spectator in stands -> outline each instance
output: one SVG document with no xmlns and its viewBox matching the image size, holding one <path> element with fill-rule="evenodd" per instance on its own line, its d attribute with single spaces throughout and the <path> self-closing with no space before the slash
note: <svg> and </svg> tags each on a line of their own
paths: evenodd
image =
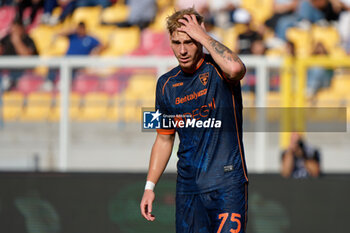
<svg viewBox="0 0 350 233">
<path fill-rule="evenodd" d="M 209 14 L 209 9 L 208 0 L 176 0 L 175 5 L 176 9 L 180 10 L 182 9 L 186 9 L 192 7 L 194 7 L 197 11 L 199 13 L 204 16 L 205 19 L 207 20 L 211 19 L 210 12 Z"/>
<path fill-rule="evenodd" d="M 44 3 L 44 13 L 42 17 L 41 21 L 46 24 L 55 25 L 60 22 L 62 22 L 69 16 L 71 16 L 74 11 L 76 7 L 76 0 L 45 0 Z M 62 10 L 60 16 L 53 16 L 52 13 L 54 9 L 59 6 Z"/>
<path fill-rule="evenodd" d="M 251 16 L 249 12 L 247 10 L 243 9 L 238 9 L 234 14 L 234 20 L 237 24 L 241 24 L 245 25 L 245 31 L 244 31 L 238 35 L 237 48 L 237 50 L 236 48 L 238 54 L 253 54 L 260 55 L 264 54 L 264 53 L 266 49 L 261 47 L 265 47 L 263 42 L 263 38 L 261 34 L 257 31 L 253 30 L 251 26 Z"/>
<path fill-rule="evenodd" d="M 154 19 L 157 11 L 157 8 L 155 0 L 128 0 L 127 3 L 130 9 L 130 13 L 127 20 L 124 22 L 117 23 L 117 26 L 122 27 L 138 26 L 141 30 L 142 29 L 146 28 Z"/>
<path fill-rule="evenodd" d="M 209 0 L 209 7 L 210 15 L 212 15 L 213 20 L 216 26 L 223 28 L 228 28 L 232 26 L 235 22 L 234 17 L 235 10 L 237 10 L 241 4 L 241 0 L 220 0 L 222 1 L 214 0 Z"/>
<path fill-rule="evenodd" d="M 339 19 L 339 25 L 338 29 L 341 40 L 342 45 L 349 55 L 350 53 L 350 26 L 349 28 L 350 22 L 350 0 L 340 0 L 342 5 L 342 8 L 345 10 L 340 14 Z"/>
<path fill-rule="evenodd" d="M 95 38 L 87 34 L 86 27 L 84 23 L 80 22 L 77 27 L 76 29 L 59 33 L 55 36 L 67 36 L 69 40 L 69 46 L 66 55 L 95 55 L 100 54 L 100 53 L 104 48 L 104 46 Z"/>
<path fill-rule="evenodd" d="M 84 23 L 81 21 L 75 29 L 61 32 L 54 36 L 54 40 L 59 36 L 64 36 L 68 37 L 69 41 L 69 45 L 68 49 L 66 53 L 67 56 L 82 55 L 98 55 L 104 50 L 106 46 L 102 44 L 95 38 L 87 34 L 86 28 Z M 56 72 L 50 70 L 48 74 L 47 80 L 44 87 L 46 90 L 50 90 L 53 88 L 53 84 L 57 76 Z M 72 81 L 75 78 L 78 71 L 78 69 L 73 69 Z"/>
<path fill-rule="evenodd" d="M 237 40 L 236 46 L 236 50 L 238 54 L 251 55 L 265 55 L 266 47 L 262 35 L 258 32 L 252 29 L 251 24 L 251 17 L 250 13 L 246 10 L 241 8 L 236 10 L 234 14 L 234 21 L 238 24 L 245 25 L 245 31 L 244 31 L 238 35 Z M 251 70 L 248 66 L 245 78 L 242 84 L 242 91 L 248 91 L 255 92 L 256 79 L 255 70 Z"/>
<path fill-rule="evenodd" d="M 37 55 L 38 53 L 34 41 L 26 34 L 25 29 L 22 23 L 18 18 L 12 23 L 10 33 L 6 36 L 0 40 L 0 56 L 24 56 Z M 13 69 L 8 72 L 10 77 L 6 78 L 2 75 L 2 85 L 5 90 L 10 90 L 15 88 L 18 78 L 23 74 L 23 70 Z"/>
<path fill-rule="evenodd" d="M 332 69 L 328 69 L 321 66 L 313 66 L 308 69 L 307 76 L 307 95 L 310 99 L 312 101 L 315 96 L 320 89 L 331 86 L 330 85 L 330 83 L 334 73 Z M 313 56 L 327 56 L 328 52 L 322 42 L 317 42 L 314 46 L 312 53 Z"/>
<path fill-rule="evenodd" d="M 18 19 L 22 21 L 24 25 L 29 25 L 33 22 L 36 15 L 39 9 L 43 7 L 43 0 L 16 0 L 18 9 Z M 23 14 L 25 9 L 29 7 L 30 9 L 31 7 L 31 13 L 29 18 L 24 21 L 23 18 Z"/>
<path fill-rule="evenodd" d="M 277 23 L 275 32 L 277 37 L 285 41 L 286 41 L 286 31 L 291 27 L 296 27 L 296 26 L 300 27 L 309 28 L 311 23 L 326 23 L 329 21 L 334 21 L 338 20 L 340 13 L 342 9 L 341 4 L 339 4 L 339 0 L 302 0 L 299 4 L 296 13 L 280 18 Z"/>
<path fill-rule="evenodd" d="M 293 16 L 295 13 L 297 9 L 299 0 L 275 0 L 274 2 L 273 9 L 273 13 L 272 17 L 268 19 L 265 23 L 265 26 L 275 31 L 277 24 L 277 23 L 280 19 L 284 17 Z"/>
<path fill-rule="evenodd" d="M 13 5 L 13 3 L 14 5 L 13 0 L 0 0 L 0 6 L 11 5 Z"/>
<path fill-rule="evenodd" d="M 307 145 L 305 141 L 300 134 L 296 133 L 292 133 L 291 138 L 290 144 L 286 150 L 282 152 L 281 169 L 281 175 L 286 178 L 292 177 L 293 178 L 297 178 L 318 177 L 320 174 L 320 154 L 319 150 L 308 145 Z"/>
<path fill-rule="evenodd" d="M 96 6 L 103 6 L 101 7 L 105 8 L 111 5 L 111 1 L 109 0 L 77 0 L 76 6 L 79 7 Z"/>
</svg>

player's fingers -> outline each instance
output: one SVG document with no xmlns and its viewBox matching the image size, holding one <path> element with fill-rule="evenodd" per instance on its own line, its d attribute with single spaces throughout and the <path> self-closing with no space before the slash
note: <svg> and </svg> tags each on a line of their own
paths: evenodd
<svg viewBox="0 0 350 233">
<path fill-rule="evenodd" d="M 177 21 L 186 26 L 187 24 L 188 26 L 188 21 L 184 19 L 180 19 Z"/>
<path fill-rule="evenodd" d="M 205 25 L 203 21 L 201 24 L 201 28 L 202 27 L 205 32 L 206 30 Z"/>
<path fill-rule="evenodd" d="M 143 200 L 140 205 L 141 214 L 143 217 L 147 219 L 146 210 L 145 202 Z"/>
<path fill-rule="evenodd" d="M 196 16 L 193 14 L 191 14 L 191 19 L 192 19 L 194 23 L 198 24 L 198 22 Z"/>
<path fill-rule="evenodd" d="M 192 17 L 189 15 L 184 15 L 184 19 L 185 17 L 189 23 L 190 22 L 193 21 Z"/>
<path fill-rule="evenodd" d="M 152 203 L 150 200 L 147 205 L 147 209 L 148 207 L 147 211 L 149 215 L 150 216 L 152 212 Z"/>
</svg>

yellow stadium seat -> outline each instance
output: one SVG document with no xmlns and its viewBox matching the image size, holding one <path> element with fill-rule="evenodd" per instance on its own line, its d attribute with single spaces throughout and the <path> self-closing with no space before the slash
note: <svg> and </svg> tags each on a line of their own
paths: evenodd
<svg viewBox="0 0 350 233">
<path fill-rule="evenodd" d="M 340 42 L 340 37 L 338 32 L 336 28 L 334 27 L 322 27 L 317 25 L 313 25 L 311 30 L 313 43 L 316 44 L 317 42 L 321 42 L 325 47 L 329 53 L 332 53 L 332 51 Z"/>
<path fill-rule="evenodd" d="M 101 121 L 106 119 L 107 117 L 107 111 L 109 103 L 109 96 L 105 93 L 87 93 L 85 97 L 84 98 L 84 103 L 79 116 L 78 120 L 81 121 Z"/>
<path fill-rule="evenodd" d="M 111 103 L 108 108 L 107 111 L 106 120 L 109 121 L 118 121 L 120 120 L 120 116 L 122 113 L 121 114 L 122 107 L 121 107 L 123 103 L 122 98 L 120 94 L 117 94 L 111 97 Z"/>
<path fill-rule="evenodd" d="M 48 55 L 55 56 L 61 56 L 65 55 L 68 49 L 69 45 L 69 39 L 66 37 L 61 36 L 54 40 L 49 49 L 48 54 Z"/>
<path fill-rule="evenodd" d="M 149 27 L 152 31 L 159 32 L 165 31 L 166 29 L 166 18 L 174 12 L 174 8 L 170 6 L 171 7 L 168 7 L 163 10 L 162 10 L 156 14 L 156 16 L 153 22 L 153 23 L 150 24 Z"/>
<path fill-rule="evenodd" d="M 148 75 L 136 74 L 131 77 L 127 88 L 126 91 L 127 92 L 133 93 L 136 97 L 141 99 L 150 95 L 150 93 L 154 93 L 155 92 L 156 84 L 156 78 L 153 74 Z"/>
<path fill-rule="evenodd" d="M 30 37 L 33 39 L 39 54 L 42 55 L 49 55 L 50 51 L 50 47 L 52 42 L 52 39 L 54 35 L 57 31 L 57 27 L 52 27 L 45 25 L 39 25 L 39 26 L 30 31 Z"/>
<path fill-rule="evenodd" d="M 30 93 L 27 98 L 27 103 L 24 110 L 23 114 L 22 114 L 20 119 L 23 121 L 45 121 L 49 119 L 50 112 L 52 103 L 52 94 L 50 93 L 42 93 L 38 92 L 40 93 Z"/>
<path fill-rule="evenodd" d="M 114 23 L 126 21 L 129 15 L 130 10 L 128 6 L 124 4 L 115 4 L 103 10 L 101 17 L 102 21 L 106 23 Z"/>
<path fill-rule="evenodd" d="M 242 24 L 236 24 L 236 25 L 228 29 L 223 31 L 223 33 L 221 33 L 223 40 L 223 44 L 227 46 L 229 48 L 234 51 L 236 51 L 237 47 L 237 41 L 239 34 L 243 33 L 247 28 L 247 26 Z"/>
<path fill-rule="evenodd" d="M 251 107 L 255 106 L 255 97 L 254 93 L 250 92 L 242 92 L 242 94 L 243 106 L 247 107 Z"/>
<path fill-rule="evenodd" d="M 114 32 L 117 28 L 116 26 L 100 26 L 96 28 L 90 33 L 99 39 L 98 40 L 102 43 L 102 44 L 107 45 L 110 43 L 112 43 L 112 41 L 111 39 Z"/>
<path fill-rule="evenodd" d="M 88 30 L 94 31 L 92 30 L 98 26 L 99 26 L 100 22 L 100 18 L 102 10 L 102 7 L 100 6 L 96 6 L 94 7 L 80 7 L 75 10 L 72 16 L 72 22 L 73 24 L 77 24 L 81 22 L 84 22 Z"/>
<path fill-rule="evenodd" d="M 71 93 L 70 95 L 70 99 L 69 114 L 71 120 L 75 120 L 78 119 L 80 112 L 81 101 L 81 97 L 79 94 L 75 93 Z M 59 121 L 60 117 L 60 103 L 61 103 L 60 99 L 60 95 L 57 95 L 55 98 L 55 103 L 52 109 L 49 119 L 52 121 Z"/>
<path fill-rule="evenodd" d="M 331 89 L 336 93 L 339 95 L 344 96 L 348 94 L 350 89 L 350 76 L 334 76 L 331 83 Z"/>
<path fill-rule="evenodd" d="M 4 121 L 14 121 L 18 120 L 23 110 L 24 97 L 22 93 L 18 92 L 5 92 L 2 97 L 3 105 L 3 117 Z"/>
<path fill-rule="evenodd" d="M 267 106 L 270 107 L 280 107 L 281 105 L 281 94 L 278 92 L 269 92 L 267 96 Z"/>
<path fill-rule="evenodd" d="M 113 56 L 124 55 L 129 53 L 133 51 L 139 46 L 140 40 L 140 29 L 137 27 L 131 27 L 129 28 L 121 28 L 117 29 L 112 33 L 110 43 L 109 43 L 107 48 L 102 53 L 103 56 Z"/>
<path fill-rule="evenodd" d="M 295 46 L 295 51 L 297 56 L 301 56 L 305 57 L 310 55 L 311 53 L 311 35 L 310 31 L 301 29 L 299 28 L 289 28 L 286 33 L 286 36 L 289 41 L 293 42 L 293 43 Z"/>
<path fill-rule="evenodd" d="M 242 0 L 241 7 L 249 11 L 252 17 L 253 24 L 257 25 L 261 25 L 262 24 L 273 15 L 273 8 L 274 0 Z"/>
</svg>

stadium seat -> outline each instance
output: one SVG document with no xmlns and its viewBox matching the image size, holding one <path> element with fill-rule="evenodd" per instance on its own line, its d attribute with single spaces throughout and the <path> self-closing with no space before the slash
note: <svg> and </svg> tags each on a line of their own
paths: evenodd
<svg viewBox="0 0 350 233">
<path fill-rule="evenodd" d="M 30 37 L 33 39 L 39 54 L 40 55 L 50 55 L 51 48 L 53 36 L 56 34 L 59 29 L 59 26 L 51 27 L 52 26 L 43 25 L 39 25 L 39 26 L 30 31 Z"/>
<path fill-rule="evenodd" d="M 101 81 L 101 91 L 110 95 L 113 95 L 119 93 L 122 89 L 122 87 L 123 83 L 119 80 L 118 76 L 114 75 L 110 75 L 112 76 L 106 78 L 102 80 Z"/>
<path fill-rule="evenodd" d="M 165 21 L 166 23 L 166 18 L 174 12 L 174 8 L 173 6 L 169 6 L 162 10 L 157 12 L 157 13 L 153 22 L 153 23 L 150 24 L 148 28 L 152 30 L 152 31 L 159 32 L 165 32 L 166 30 L 166 26 Z"/>
<path fill-rule="evenodd" d="M 20 118 L 21 121 L 29 122 L 38 121 L 47 121 L 49 118 L 52 102 L 52 94 L 46 92 L 42 93 L 38 92 L 36 93 L 31 93 L 28 95 L 26 104 L 23 113 Z"/>
<path fill-rule="evenodd" d="M 38 91 L 44 82 L 44 78 L 43 77 L 36 74 L 31 73 L 27 73 L 20 77 L 17 84 L 17 90 L 26 95 L 31 93 L 34 92 Z"/>
<path fill-rule="evenodd" d="M 329 53 L 332 53 L 333 49 L 337 47 L 338 44 L 339 46 L 340 41 L 340 37 L 338 32 L 336 28 L 334 27 L 324 27 L 316 25 L 313 25 L 311 30 L 313 43 L 321 42 L 325 47 Z"/>
<path fill-rule="evenodd" d="M 23 111 L 24 97 L 22 93 L 18 92 L 10 91 L 12 92 L 7 92 L 3 93 L 2 99 L 3 103 L 3 118 L 5 122 L 8 121 L 14 121 L 18 120 Z"/>
<path fill-rule="evenodd" d="M 58 37 L 51 43 L 49 48 L 46 54 L 46 55 L 55 56 L 61 56 L 65 55 L 68 49 L 69 45 L 69 40 L 67 37 L 61 36 L 59 37 Z"/>
<path fill-rule="evenodd" d="M 109 98 L 108 94 L 104 93 L 87 93 L 83 99 L 83 103 L 78 119 L 78 121 L 90 122 L 91 121 L 101 121 L 106 119 L 107 117 L 107 111 L 109 103 Z"/>
<path fill-rule="evenodd" d="M 106 119 L 108 121 L 114 121 L 112 122 L 118 121 L 122 118 L 119 116 L 123 114 L 122 113 L 121 111 L 123 110 L 122 105 L 124 105 L 120 94 L 116 94 L 112 96 L 110 100 L 111 102 L 107 110 Z"/>
<path fill-rule="evenodd" d="M 150 74 L 137 74 L 135 75 L 134 75 L 130 78 L 129 83 L 126 89 L 127 94 L 128 93 L 132 93 L 132 95 L 139 99 L 141 99 L 147 97 L 151 94 L 155 93 L 156 83 L 156 79 L 154 75 Z"/>
<path fill-rule="evenodd" d="M 243 106 L 250 107 L 256 106 L 255 105 L 255 97 L 254 93 L 250 92 L 242 92 L 242 96 Z"/>
<path fill-rule="evenodd" d="M 91 34 L 97 38 L 103 44 L 108 46 L 108 44 L 114 42 L 110 39 L 112 39 L 113 32 L 118 28 L 114 26 L 100 26 L 91 31 Z"/>
<path fill-rule="evenodd" d="M 169 37 L 167 33 L 168 32 L 157 32 L 150 29 L 146 29 L 142 31 L 141 37 L 141 41 L 137 49 L 132 52 L 132 55 L 157 55 L 161 56 L 172 55 L 173 53 L 170 46 Z"/>
<path fill-rule="evenodd" d="M 2 38 L 6 35 L 13 20 L 15 18 L 16 12 L 15 8 L 11 6 L 5 6 L 0 8 L 0 38 Z"/>
<path fill-rule="evenodd" d="M 278 92 L 268 92 L 267 99 L 267 106 L 270 107 L 281 107 L 281 94 Z"/>
<path fill-rule="evenodd" d="M 79 117 L 80 112 L 81 100 L 82 99 L 80 95 L 76 93 L 71 93 L 70 96 L 69 111 L 69 115 L 71 120 L 77 120 Z M 60 97 L 61 99 L 60 95 L 56 95 L 54 99 L 54 103 L 49 119 L 51 121 L 59 121 L 60 117 L 60 102 L 61 104 Z"/>
<path fill-rule="evenodd" d="M 84 95 L 89 92 L 95 92 L 99 90 L 99 78 L 97 75 L 93 74 L 85 74 L 81 73 L 83 74 L 78 74 L 75 78 L 73 82 L 73 89 L 72 87 L 73 92 L 75 92 L 79 94 Z"/>
<path fill-rule="evenodd" d="M 107 23 L 114 23 L 126 21 L 129 15 L 129 8 L 127 5 L 123 4 L 115 4 L 103 10 L 101 17 L 102 22 Z"/>
<path fill-rule="evenodd" d="M 249 11 L 252 17 L 252 21 L 255 26 L 263 24 L 264 22 L 272 16 L 273 12 L 273 8 L 274 0 L 242 0 L 241 7 Z"/>
<path fill-rule="evenodd" d="M 40 24 L 41 19 L 44 9 L 42 8 L 38 10 L 35 16 L 33 22 L 32 20 L 31 24 L 26 27 L 26 31 L 29 32 L 35 28 Z M 31 8 L 26 8 L 23 13 L 23 20 L 24 20 L 28 19 L 29 20 L 31 12 Z"/>
<path fill-rule="evenodd" d="M 80 7 L 75 10 L 72 16 L 72 23 L 76 25 L 81 22 L 84 22 L 86 26 L 87 29 L 93 31 L 100 23 L 100 18 L 102 10 L 102 7 L 100 6 L 97 6 L 93 7 Z"/>
<path fill-rule="evenodd" d="M 298 28 L 289 28 L 286 33 L 286 36 L 288 40 L 294 43 L 295 47 L 295 51 L 297 56 L 301 56 L 305 57 L 310 55 L 311 53 L 311 34 L 309 30 L 305 30 Z"/>
<path fill-rule="evenodd" d="M 132 27 L 128 28 L 119 28 L 115 30 L 114 31 L 111 36 L 110 43 L 109 43 L 107 48 L 103 51 L 101 55 L 106 56 L 116 56 L 128 54 L 134 50 L 139 46 L 140 40 L 140 29 L 137 27 Z"/>
</svg>

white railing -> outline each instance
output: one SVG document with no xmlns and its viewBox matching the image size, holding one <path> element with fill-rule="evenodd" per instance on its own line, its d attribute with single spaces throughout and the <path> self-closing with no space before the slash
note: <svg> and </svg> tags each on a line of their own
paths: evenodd
<svg viewBox="0 0 350 233">
<path fill-rule="evenodd" d="M 152 56 L 150 57 L 123 57 L 113 58 L 91 57 L 52 57 L 48 58 L 38 57 L 0 57 L 0 69 L 21 68 L 33 68 L 39 66 L 46 66 L 50 68 L 56 68 L 60 69 L 61 111 L 59 134 L 59 155 L 56 162 L 57 169 L 61 171 L 66 171 L 68 166 L 67 161 L 69 154 L 70 129 L 69 120 L 69 98 L 71 74 L 72 69 L 76 67 L 87 67 L 91 68 L 110 67 L 156 67 L 158 77 L 172 67 L 176 66 L 178 61 L 173 57 L 158 57 Z M 282 58 L 269 58 L 262 56 L 242 56 L 241 58 L 248 68 L 255 68 L 257 81 L 256 90 L 256 98 L 255 107 L 265 107 L 268 87 L 269 68 L 280 68 L 282 64 Z M 255 170 L 258 172 L 264 172 L 266 169 L 266 152 L 267 138 L 264 132 L 255 133 Z M 264 115 L 257 122 L 258 127 L 264 124 Z"/>
</svg>

